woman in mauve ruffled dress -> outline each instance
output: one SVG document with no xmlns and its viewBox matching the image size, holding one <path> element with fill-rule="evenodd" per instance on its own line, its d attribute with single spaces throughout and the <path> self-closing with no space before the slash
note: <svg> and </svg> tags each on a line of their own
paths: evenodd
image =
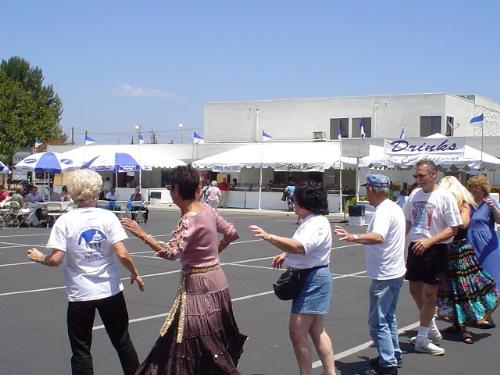
<svg viewBox="0 0 500 375">
<path fill-rule="evenodd" d="M 159 242 L 136 223 L 128 219 L 122 219 L 122 225 L 133 234 L 150 246 L 160 257 L 171 260 L 179 259 L 182 266 L 180 285 L 173 304 L 160 330 L 160 335 L 153 348 L 137 371 L 135 375 L 239 375 L 237 364 L 247 337 L 240 333 L 233 314 L 227 280 L 219 264 L 219 253 L 239 237 L 233 225 L 224 220 L 214 209 L 198 201 L 197 197 L 199 178 L 198 172 L 190 166 L 182 166 L 172 170 L 170 192 L 174 202 L 181 210 L 181 217 L 169 243 Z M 222 241 L 218 241 L 218 232 L 223 235 Z"/>
</svg>

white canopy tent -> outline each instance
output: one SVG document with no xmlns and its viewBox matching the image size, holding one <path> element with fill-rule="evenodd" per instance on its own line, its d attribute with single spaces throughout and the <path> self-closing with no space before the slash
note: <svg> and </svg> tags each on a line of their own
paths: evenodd
<svg viewBox="0 0 500 375">
<path fill-rule="evenodd" d="M 125 153 L 130 155 L 140 162 L 143 170 L 149 170 L 152 168 L 172 168 L 181 165 L 186 165 L 183 161 L 175 158 L 166 150 L 156 149 L 153 151 L 143 145 L 91 145 L 89 146 L 83 146 L 63 153 L 64 155 L 80 162 L 85 163 L 99 156 L 109 154 L 110 152 L 117 153 Z"/>
<path fill-rule="evenodd" d="M 356 166 L 356 158 L 341 157 L 341 141 L 327 142 L 276 142 L 266 142 L 249 144 L 224 152 L 199 160 L 193 163 L 196 168 L 207 169 L 218 172 L 238 172 L 243 168 L 260 168 L 259 187 L 259 209 L 260 207 L 262 188 L 262 168 L 272 168 L 277 171 L 312 172 L 322 172 L 330 168 L 343 170 L 346 165 Z"/>
<path fill-rule="evenodd" d="M 395 155 L 387 154 L 385 149 L 381 146 L 370 145 L 369 155 L 360 159 L 359 167 L 384 168 L 409 168 L 416 164 L 419 160 L 428 159 L 433 160 L 440 168 L 447 169 L 453 167 L 459 169 L 465 168 L 478 170 L 482 168 L 495 168 L 500 165 L 500 159 L 465 144 L 462 152 L 442 152 L 438 151 L 413 153 L 404 153 L 401 155 Z M 436 134 L 422 139 L 426 140 L 431 139 L 436 139 L 443 140 L 448 138 L 439 134 Z"/>
<path fill-rule="evenodd" d="M 186 165 L 186 163 L 173 157 L 167 150 L 156 149 L 153 151 L 143 145 L 91 145 L 89 146 L 84 146 L 62 153 L 67 157 L 77 160 L 84 164 L 96 159 L 102 159 L 106 161 L 113 158 L 116 153 L 127 154 L 133 157 L 138 163 L 141 166 L 139 170 L 139 185 L 142 189 L 142 170 L 152 170 L 152 168 L 173 168 L 180 165 Z M 97 170 L 106 170 L 105 166 L 110 167 L 105 163 L 99 168 L 93 168 Z M 123 169 L 119 168 L 115 172 L 117 173 Z"/>
</svg>

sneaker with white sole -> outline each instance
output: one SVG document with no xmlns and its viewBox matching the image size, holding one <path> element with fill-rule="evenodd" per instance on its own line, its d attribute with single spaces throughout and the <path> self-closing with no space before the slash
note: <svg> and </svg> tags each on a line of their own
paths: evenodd
<svg viewBox="0 0 500 375">
<path fill-rule="evenodd" d="M 429 331 L 428 338 L 435 344 L 441 341 L 443 337 L 439 330 L 432 330 L 434 331 Z M 414 336 L 409 339 L 410 343 L 415 344 L 416 342 L 417 336 Z"/>
<path fill-rule="evenodd" d="M 415 343 L 415 345 L 414 350 L 417 352 L 430 354 L 436 356 L 440 356 L 445 354 L 445 349 L 438 346 L 434 344 L 429 340 L 425 340 L 421 341 L 420 340 Z"/>
</svg>

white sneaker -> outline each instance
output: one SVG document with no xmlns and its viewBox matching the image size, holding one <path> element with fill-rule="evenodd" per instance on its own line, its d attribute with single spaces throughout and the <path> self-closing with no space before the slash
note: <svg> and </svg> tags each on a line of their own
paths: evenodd
<svg viewBox="0 0 500 375">
<path fill-rule="evenodd" d="M 439 330 L 432 330 L 434 331 L 429 331 L 428 338 L 435 344 L 442 340 L 442 335 Z M 416 342 L 417 336 L 414 336 L 409 339 L 410 343 L 415 344 Z"/>
<path fill-rule="evenodd" d="M 429 340 L 425 340 L 421 341 L 417 341 L 415 344 L 414 350 L 417 352 L 423 353 L 427 353 L 436 356 L 440 356 L 445 354 L 445 349 L 438 346 L 434 344 Z"/>
</svg>

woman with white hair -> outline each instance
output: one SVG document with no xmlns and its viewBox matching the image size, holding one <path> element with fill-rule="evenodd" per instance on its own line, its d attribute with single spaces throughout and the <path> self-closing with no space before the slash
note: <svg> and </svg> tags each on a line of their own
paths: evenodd
<svg viewBox="0 0 500 375">
<path fill-rule="evenodd" d="M 217 181 L 211 181 L 211 186 L 207 189 L 205 194 L 206 198 L 206 203 L 211 207 L 215 209 L 219 206 L 219 203 L 222 197 L 222 194 L 220 190 L 217 185 Z"/>
<path fill-rule="evenodd" d="M 28 249 L 27 254 L 28 259 L 43 265 L 56 267 L 63 263 L 66 290 L 69 301 L 67 311 L 68 334 L 73 355 L 71 359 L 72 374 L 93 374 L 93 369 L 91 352 L 92 330 L 96 308 L 108 334 L 118 354 L 124 374 L 134 374 L 139 364 L 138 357 L 128 332 L 128 314 L 120 279 L 117 258 L 130 273 L 130 283 L 137 282 L 139 289 L 144 291 L 144 284 L 123 242 L 127 235 L 113 212 L 96 208 L 97 198 L 102 187 L 102 177 L 97 173 L 87 169 L 71 172 L 67 186 L 68 191 L 77 206 L 74 210 L 64 214 L 54 223 L 47 246 L 53 250 L 48 256 L 35 248 Z"/>
<path fill-rule="evenodd" d="M 481 269 L 474 250 L 467 238 L 467 228 L 470 222 L 470 214 L 471 208 L 476 206 L 474 199 L 469 191 L 453 176 L 446 176 L 441 180 L 439 187 L 448 191 L 454 196 L 457 202 L 463 222 L 453 240 L 448 246 L 446 274 L 438 292 L 438 312 L 440 316 L 453 322 L 452 326 L 446 330 L 460 332 L 464 343 L 474 344 L 474 338 L 467 328 L 468 324 L 475 323 L 488 317 L 493 311 L 496 306 L 497 296 L 495 281 L 489 274 Z"/>
</svg>

